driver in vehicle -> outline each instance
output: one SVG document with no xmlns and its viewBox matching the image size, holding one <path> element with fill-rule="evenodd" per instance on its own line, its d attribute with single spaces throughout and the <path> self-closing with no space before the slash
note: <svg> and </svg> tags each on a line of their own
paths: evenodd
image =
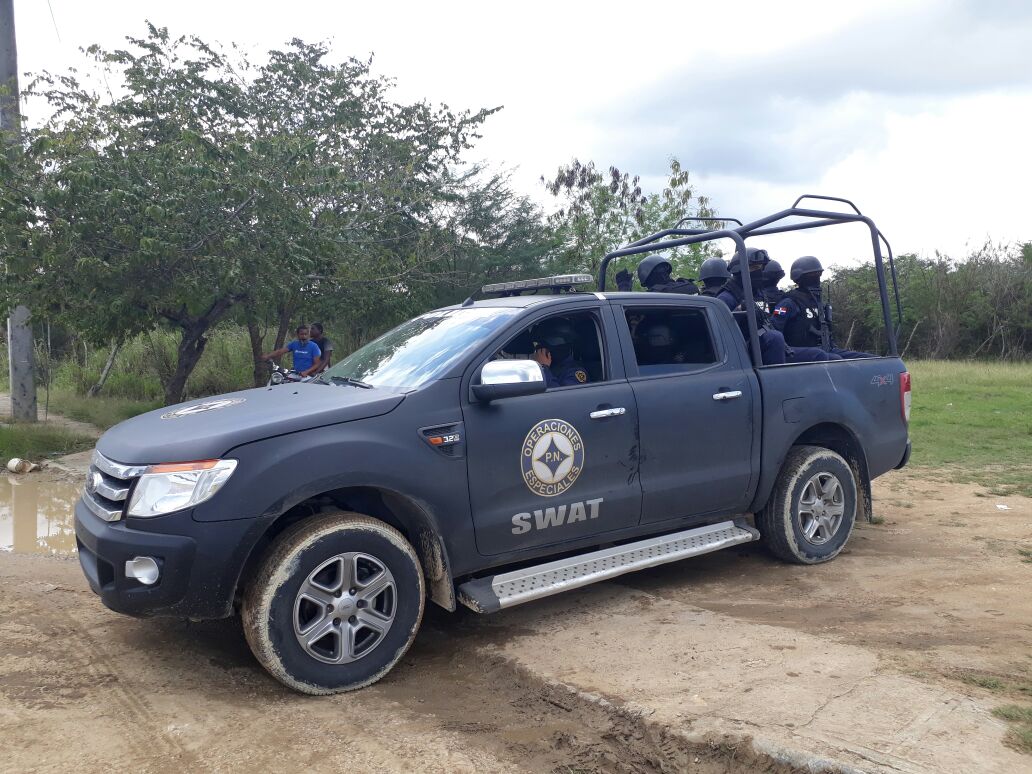
<svg viewBox="0 0 1032 774">
<path fill-rule="evenodd" d="M 574 355 L 574 347 L 577 341 L 577 336 L 572 326 L 563 320 L 545 322 L 534 331 L 532 336 L 534 349 L 531 358 L 541 366 L 547 386 L 551 388 L 588 383 L 590 379 L 587 371 Z"/>
</svg>

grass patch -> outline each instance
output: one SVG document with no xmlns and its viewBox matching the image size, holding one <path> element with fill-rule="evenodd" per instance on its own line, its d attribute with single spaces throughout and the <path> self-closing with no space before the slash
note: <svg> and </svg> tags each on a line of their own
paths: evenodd
<svg viewBox="0 0 1032 774">
<path fill-rule="evenodd" d="M 174 371 L 177 357 L 178 337 L 173 331 L 157 330 L 136 336 L 120 349 L 101 397 L 126 399 L 143 402 L 163 401 L 162 379 L 167 380 Z M 228 323 L 215 328 L 209 335 L 209 341 L 199 362 L 187 382 L 183 400 L 226 392 L 253 386 L 251 350 L 246 328 Z M 108 356 L 107 348 L 86 348 L 77 350 L 74 357 L 66 357 L 53 363 L 52 390 L 84 396 L 97 381 Z M 273 348 L 270 333 L 267 349 Z"/>
<path fill-rule="evenodd" d="M 1005 740 L 1020 751 L 1028 754 L 1032 754 L 1032 726 L 1024 725 L 1009 730 Z"/>
<path fill-rule="evenodd" d="M 953 672 L 950 676 L 964 683 L 991 691 L 1018 698 L 1025 696 L 1032 696 L 1032 684 L 1024 677 L 1016 675 L 1002 675 L 998 677 L 992 674 L 972 669 Z M 1022 711 L 1032 714 L 1032 707 L 1026 707 Z M 1009 713 L 1017 710 L 1007 709 Z M 1023 708 L 1014 704 L 1019 710 Z M 1032 722 L 1031 717 L 1028 722 Z"/>
<path fill-rule="evenodd" d="M 50 406 L 52 411 L 72 419 L 92 424 L 100 429 L 105 430 L 125 420 L 162 406 L 161 400 L 140 400 L 103 396 L 92 398 L 82 396 L 66 390 L 52 391 Z"/>
<path fill-rule="evenodd" d="M 1028 706 L 1012 705 L 1007 705 L 993 709 L 993 714 L 997 717 L 1012 722 L 1022 722 L 1032 724 L 1032 707 Z"/>
<path fill-rule="evenodd" d="M 997 678 L 989 676 L 968 673 L 961 676 L 961 679 L 966 683 L 994 691 L 1002 690 L 1005 686 L 1004 682 Z"/>
<path fill-rule="evenodd" d="M 1012 724 L 1005 738 L 1006 742 L 1022 752 L 1032 754 L 1032 707 L 1016 705 L 1006 705 L 992 710 L 995 716 Z"/>
<path fill-rule="evenodd" d="M 1018 553 L 1022 558 L 1021 562 L 1032 564 L 1032 549 L 1017 549 Z"/>
<path fill-rule="evenodd" d="M 952 480 L 981 484 L 997 497 L 1016 494 L 1032 497 L 1032 390 L 1032 363 L 911 361 L 906 364 L 913 378 L 912 409 L 910 431 L 914 446 L 911 464 L 918 468 L 934 468 Z"/>
<path fill-rule="evenodd" d="M 13 457 L 19 457 L 31 460 L 36 460 L 45 457 L 72 453 L 92 448 L 95 442 L 93 438 L 73 432 L 64 428 L 38 423 L 36 424 L 22 424 L 0 425 L 0 459 L 5 464 L 7 460 Z"/>
</svg>

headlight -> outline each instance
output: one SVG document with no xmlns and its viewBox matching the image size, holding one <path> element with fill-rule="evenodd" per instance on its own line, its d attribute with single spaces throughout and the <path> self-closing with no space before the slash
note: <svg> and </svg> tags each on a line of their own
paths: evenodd
<svg viewBox="0 0 1032 774">
<path fill-rule="evenodd" d="M 154 465 L 149 467 L 136 484 L 129 506 L 128 515 L 139 517 L 151 517 L 169 513 L 198 505 L 214 496 L 228 480 L 237 466 L 237 461 L 228 459 Z"/>
</svg>

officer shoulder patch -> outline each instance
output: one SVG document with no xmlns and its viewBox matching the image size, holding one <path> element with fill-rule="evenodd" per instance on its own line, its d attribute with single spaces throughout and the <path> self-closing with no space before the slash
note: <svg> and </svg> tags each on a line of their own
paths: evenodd
<svg viewBox="0 0 1032 774">
<path fill-rule="evenodd" d="M 579 383 L 586 383 L 588 380 L 588 376 L 585 370 L 581 369 L 577 369 L 574 373 L 575 377 Z"/>
</svg>

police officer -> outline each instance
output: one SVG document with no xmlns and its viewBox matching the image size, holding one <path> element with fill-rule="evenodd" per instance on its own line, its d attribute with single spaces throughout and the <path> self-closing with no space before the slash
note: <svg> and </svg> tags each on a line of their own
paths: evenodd
<svg viewBox="0 0 1032 774">
<path fill-rule="evenodd" d="M 540 365 L 548 388 L 567 386 L 587 383 L 589 379 L 588 373 L 581 363 L 574 357 L 573 349 L 578 337 L 570 324 L 563 320 L 545 322 L 535 330 L 533 336 L 535 351 L 531 357 Z"/>
<path fill-rule="evenodd" d="M 731 277 L 727 264 L 722 258 L 714 257 L 703 262 L 700 268 L 699 275 L 700 279 L 703 283 L 702 295 L 717 297 L 723 286 Z"/>
<path fill-rule="evenodd" d="M 765 312 L 758 304 L 747 302 L 741 277 L 742 264 L 737 253 L 730 263 L 729 269 L 730 275 L 715 298 L 725 303 L 732 312 L 738 310 L 753 311 L 757 319 L 762 365 L 785 364 L 787 356 L 785 340 L 781 333 L 773 329 Z M 770 258 L 765 250 L 754 248 L 746 248 L 746 262 L 752 284 L 754 299 L 763 299 L 759 295 L 762 282 L 762 268 Z"/>
<path fill-rule="evenodd" d="M 868 353 L 842 349 L 835 346 L 832 334 L 830 306 L 821 302 L 821 278 L 824 268 L 815 256 L 803 256 L 792 263 L 790 275 L 796 286 L 781 299 L 773 310 L 773 325 L 781 331 L 790 347 L 817 347 L 841 358 L 865 358 L 874 356 Z"/>
<path fill-rule="evenodd" d="M 746 260 L 753 290 L 752 304 L 746 302 L 741 275 L 742 268 L 737 254 L 732 260 L 729 269 L 733 276 L 724 285 L 717 298 L 725 303 L 732 311 L 752 309 L 757 318 L 762 364 L 768 365 L 792 362 L 825 361 L 840 358 L 815 347 L 787 347 L 784 335 L 775 328 L 767 311 L 766 302 L 762 295 L 763 269 L 770 259 L 766 251 L 758 248 L 746 248 Z"/>
<path fill-rule="evenodd" d="M 698 287 L 692 279 L 680 278 L 672 279 L 672 265 L 666 257 L 660 254 L 654 254 L 648 256 L 640 262 L 637 268 L 637 273 L 640 284 L 649 291 L 654 292 L 689 294 L 698 294 Z"/>
<path fill-rule="evenodd" d="M 762 287 L 761 292 L 767 304 L 767 311 L 771 313 L 785 294 L 778 288 L 778 284 L 785 276 L 785 272 L 778 261 L 772 259 L 767 262 L 763 269 L 762 276 Z"/>
<path fill-rule="evenodd" d="M 671 329 L 667 324 L 658 321 L 647 323 L 639 335 L 641 353 L 640 362 L 644 365 L 679 363 L 685 362 L 685 355 L 677 350 L 676 340 Z"/>
</svg>

